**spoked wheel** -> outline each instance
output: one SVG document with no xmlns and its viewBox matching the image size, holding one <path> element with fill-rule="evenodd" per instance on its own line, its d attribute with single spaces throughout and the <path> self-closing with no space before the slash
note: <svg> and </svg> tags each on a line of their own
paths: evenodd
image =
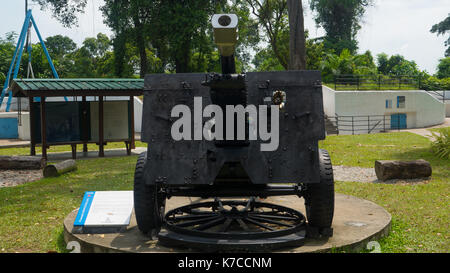
<svg viewBox="0 0 450 273">
<path fill-rule="evenodd" d="M 298 211 L 285 207 L 268 203 L 257 202 L 252 198 L 247 201 L 226 200 L 222 201 L 218 199 L 212 202 L 207 202 L 192 204 L 177 208 L 168 212 L 165 217 L 165 227 L 167 231 L 159 233 L 159 239 L 162 244 L 192 247 L 199 247 L 210 250 L 238 249 L 255 250 L 271 249 L 286 246 L 299 246 L 304 243 L 305 229 L 305 217 Z"/>
</svg>

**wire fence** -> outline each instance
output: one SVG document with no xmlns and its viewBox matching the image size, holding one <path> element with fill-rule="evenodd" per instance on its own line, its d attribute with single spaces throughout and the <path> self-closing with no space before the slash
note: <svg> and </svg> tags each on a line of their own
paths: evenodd
<svg viewBox="0 0 450 273">
<path fill-rule="evenodd" d="M 335 90 L 400 90 L 415 89 L 419 89 L 421 80 L 419 76 L 396 76 L 374 75 L 336 75 L 334 78 L 334 86 Z"/>
</svg>

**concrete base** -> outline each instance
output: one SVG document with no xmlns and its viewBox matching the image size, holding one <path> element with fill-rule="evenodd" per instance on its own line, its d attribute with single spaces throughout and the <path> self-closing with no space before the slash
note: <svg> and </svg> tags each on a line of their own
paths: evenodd
<svg viewBox="0 0 450 273">
<path fill-rule="evenodd" d="M 334 236 L 326 240 L 321 240 L 307 239 L 305 245 L 297 248 L 281 249 L 274 252 L 306 253 L 307 252 L 324 252 L 332 250 L 358 251 L 366 248 L 368 242 L 378 239 L 385 236 L 389 233 L 391 224 L 391 215 L 383 208 L 372 202 L 351 196 L 339 194 L 336 194 L 335 207 L 335 214 L 333 222 Z M 79 242 L 81 247 L 81 252 L 98 253 L 133 252 L 158 253 L 164 252 L 168 253 L 183 252 L 199 252 L 198 250 L 186 249 L 175 249 L 165 247 L 159 244 L 157 240 L 152 240 L 140 232 L 137 227 L 134 215 L 129 226 L 126 231 L 122 233 L 102 234 L 73 234 L 72 231 L 74 221 L 78 210 L 74 210 L 68 215 L 64 222 L 64 238 L 66 242 L 75 241 Z M 300 211 L 305 214 L 304 207 L 304 201 L 295 196 L 270 197 L 263 202 L 269 202 L 289 207 Z M 166 211 L 193 202 L 201 202 L 205 200 L 194 198 L 174 197 L 167 201 L 166 207 Z"/>
</svg>

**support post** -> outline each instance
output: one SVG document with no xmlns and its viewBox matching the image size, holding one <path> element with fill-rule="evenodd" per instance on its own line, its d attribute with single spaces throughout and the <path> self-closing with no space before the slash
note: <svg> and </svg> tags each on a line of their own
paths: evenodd
<svg viewBox="0 0 450 273">
<path fill-rule="evenodd" d="M 83 153 L 87 154 L 88 150 L 87 144 L 88 140 L 88 130 L 89 128 L 87 126 L 88 122 L 87 107 L 86 96 L 82 96 L 82 115 L 83 137 Z"/>
<path fill-rule="evenodd" d="M 339 135 L 339 117 L 335 112 L 336 123 L 337 131 L 337 135 Z"/>
<path fill-rule="evenodd" d="M 354 135 L 354 116 L 352 116 L 352 135 Z"/>
<path fill-rule="evenodd" d="M 17 73 L 15 67 L 20 66 L 20 62 L 22 54 L 27 28 L 31 15 L 31 11 L 28 11 L 24 23 L 22 27 L 21 33 L 17 42 L 17 46 L 16 46 L 10 66 L 5 79 L 4 87 L 0 96 L 0 106 L 1 106 L 4 98 L 8 89 L 11 77 L 12 72 L 13 74 L 12 79 L 15 79 L 17 77 L 18 69 L 17 67 Z M 7 103 L 6 108 L 6 112 L 9 112 L 9 109 L 12 97 L 12 93 L 10 92 L 9 94 Z M 13 73 L 13 69 L 14 67 L 14 71 Z M 17 59 L 18 56 L 18 61 Z"/>
<path fill-rule="evenodd" d="M 40 108 L 41 126 L 41 137 L 42 153 L 42 157 L 47 160 L 47 150 L 46 131 L 46 123 L 45 104 L 45 97 L 43 97 L 41 96 L 40 104 Z"/>
<path fill-rule="evenodd" d="M 35 147 L 36 143 L 35 136 L 35 120 L 33 103 L 34 99 L 33 97 L 28 97 L 29 101 L 29 115 L 30 141 L 30 154 L 31 156 L 35 156 L 36 154 Z"/>
<path fill-rule="evenodd" d="M 71 144 L 72 155 L 72 159 L 76 160 L 74 159 L 76 159 L 77 149 L 76 147 L 78 146 L 75 144 Z"/>
<path fill-rule="evenodd" d="M 130 127 L 131 125 L 131 135 L 130 152 L 131 150 L 131 149 L 135 149 L 135 127 L 134 106 L 134 96 L 130 96 L 130 108 L 131 118 L 131 122 Z"/>
<path fill-rule="evenodd" d="M 104 108 L 103 96 L 99 96 L 99 157 L 104 157 L 104 117 L 104 112 L 103 108 Z"/>
</svg>

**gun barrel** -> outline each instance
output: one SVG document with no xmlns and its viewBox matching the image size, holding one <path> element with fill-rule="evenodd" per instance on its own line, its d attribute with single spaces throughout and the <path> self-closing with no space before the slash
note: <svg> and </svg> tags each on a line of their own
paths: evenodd
<svg viewBox="0 0 450 273">
<path fill-rule="evenodd" d="M 235 73 L 235 62 L 234 58 L 235 48 L 237 41 L 237 31 L 238 19 L 237 15 L 233 14 L 215 14 L 212 18 L 212 24 L 214 31 L 214 41 L 218 47 L 221 58 L 222 69 L 222 73 L 227 74 Z"/>
</svg>

